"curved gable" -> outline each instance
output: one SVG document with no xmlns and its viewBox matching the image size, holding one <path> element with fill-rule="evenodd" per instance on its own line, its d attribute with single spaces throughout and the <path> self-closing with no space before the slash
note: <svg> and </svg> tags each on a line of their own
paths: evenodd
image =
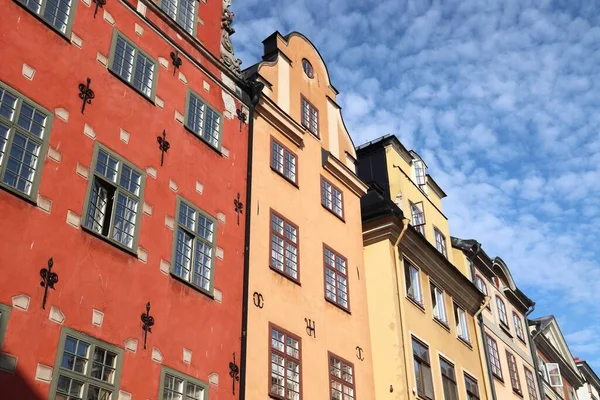
<svg viewBox="0 0 600 400">
<path fill-rule="evenodd" d="M 513 291 L 517 290 L 516 289 L 516 285 L 512 276 L 509 269 L 503 260 L 499 257 L 494 257 L 492 269 L 495 274 L 504 281 L 509 288 Z"/>
</svg>

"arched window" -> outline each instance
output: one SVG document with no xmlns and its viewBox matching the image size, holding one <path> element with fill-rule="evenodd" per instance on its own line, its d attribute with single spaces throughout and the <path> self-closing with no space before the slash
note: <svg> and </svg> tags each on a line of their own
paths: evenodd
<svg viewBox="0 0 600 400">
<path fill-rule="evenodd" d="M 308 77 L 312 79 L 314 76 L 313 72 L 313 68 L 309 61 L 307 59 L 303 59 L 302 62 L 303 71 L 307 76 Z"/>
</svg>

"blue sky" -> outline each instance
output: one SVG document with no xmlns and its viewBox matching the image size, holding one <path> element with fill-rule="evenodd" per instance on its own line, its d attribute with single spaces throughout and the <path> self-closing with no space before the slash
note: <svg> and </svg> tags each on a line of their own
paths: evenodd
<svg viewBox="0 0 600 400">
<path fill-rule="evenodd" d="M 533 317 L 554 313 L 574 355 L 586 359 L 600 372 L 600 220 L 600 17 L 598 2 L 579 0 L 361 0 L 357 2 L 342 0 L 234 0 L 232 9 L 236 13 L 234 43 L 244 68 L 258 61 L 262 51 L 262 40 L 277 29 L 283 34 L 295 30 L 306 34 L 319 48 L 329 67 L 332 82 L 340 92 L 338 99 L 348 128 L 356 145 L 388 133 L 395 133 L 406 146 L 414 149 L 427 161 L 429 172 L 449 195 L 443 202 L 453 236 L 479 239 L 487 253 L 503 257 L 520 287 L 538 304 Z"/>
</svg>

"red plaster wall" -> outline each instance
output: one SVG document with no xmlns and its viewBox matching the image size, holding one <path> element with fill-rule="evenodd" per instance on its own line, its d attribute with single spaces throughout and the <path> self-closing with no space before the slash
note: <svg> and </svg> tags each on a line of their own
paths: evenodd
<svg viewBox="0 0 600 400">
<path fill-rule="evenodd" d="M 187 86 L 169 71 L 159 66 L 156 96 L 164 100 L 164 109 L 159 108 L 118 79 L 95 59 L 98 52 L 108 57 L 113 27 L 102 18 L 103 10 L 93 19 L 94 8 L 78 1 L 72 32 L 84 40 L 81 50 L 13 1 L 0 0 L 0 80 L 49 110 L 64 108 L 70 112 L 68 123 L 54 117 L 49 143 L 63 155 L 60 163 L 45 158 L 39 193 L 53 202 L 50 214 L 0 188 L 0 302 L 10 306 L 14 295 L 25 294 L 32 298 L 28 311 L 12 308 L 2 352 L 18 356 L 17 372 L 13 374 L 0 371 L 0 399 L 5 400 L 47 399 L 51 385 L 34 380 L 37 363 L 54 367 L 61 326 L 48 319 L 51 306 L 59 307 L 67 318 L 63 325 L 123 348 L 125 339 L 135 338 L 139 340 L 137 354 L 125 351 L 120 389 L 132 394 L 134 399 L 158 399 L 161 365 L 151 360 L 152 347 L 161 349 L 164 365 L 207 382 L 209 374 L 217 372 L 220 378 L 219 386 L 209 386 L 210 400 L 233 399 L 228 364 L 235 351 L 239 360 L 245 223 L 243 215 L 238 226 L 233 201 L 239 191 L 245 203 L 247 155 L 247 124 L 240 130 L 240 120 L 223 118 L 223 146 L 230 150 L 229 158 L 222 156 L 188 131 L 174 119 L 175 109 L 184 115 Z M 98 141 L 143 170 L 151 166 L 158 170 L 157 180 L 147 175 L 143 200 L 153 207 L 152 216 L 143 213 L 138 244 L 148 252 L 148 263 L 66 223 L 67 210 L 82 216 L 88 181 L 75 173 L 77 162 L 90 168 L 95 141 L 82 134 L 86 123 L 94 128 Z M 216 245 L 224 249 L 224 259 L 215 262 L 214 287 L 224 293 L 220 303 L 159 271 L 160 259 L 171 262 L 173 231 L 165 226 L 165 216 L 175 217 L 176 198 L 178 194 L 217 218 L 218 212 L 226 215 L 226 223 L 218 223 Z M 156 60 L 159 56 L 168 59 L 172 48 L 137 15 L 117 0 L 108 0 L 105 8 L 115 19 L 117 28 Z M 225 111 L 221 87 L 184 57 L 181 70 L 187 78 L 189 86 L 219 111 Z M 221 1 L 198 2 L 205 26 L 198 25 L 198 37 L 218 59 Z M 60 278 L 43 311 L 39 272 L 51 256 L 54 260 L 54 270 Z M 219 69 L 201 56 L 193 46 L 175 37 L 175 28 L 148 9 L 147 18 L 154 21 L 204 65 L 220 77 Z M 148 349 L 144 351 L 140 316 L 149 300 L 155 324 L 148 338 Z M 82 116 L 77 87 L 91 77 L 95 97 Z M 171 146 L 162 167 L 156 138 L 164 128 Z M 92 309 L 104 312 L 104 325 L 99 328 L 92 325 Z M 23 62 L 37 70 L 31 82 L 22 75 Z M 191 366 L 183 363 L 183 347 L 193 350 Z M 131 134 L 128 145 L 120 140 L 120 127 Z M 145 28 L 142 37 L 133 32 L 135 22 Z M 177 194 L 168 187 L 170 178 L 178 184 Z M 203 194 L 196 193 L 196 180 L 204 184 Z M 203 80 L 211 84 L 210 93 L 203 89 Z"/>
</svg>

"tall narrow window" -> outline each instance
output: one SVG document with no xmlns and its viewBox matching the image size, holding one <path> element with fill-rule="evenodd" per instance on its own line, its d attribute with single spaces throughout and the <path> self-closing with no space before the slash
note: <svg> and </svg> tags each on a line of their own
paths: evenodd
<svg viewBox="0 0 600 400">
<path fill-rule="evenodd" d="M 52 119 L 50 112 L 38 106 L 7 86 L 0 82 L 0 185 L 18 194 L 23 195 L 31 200 L 35 200 L 40 179 L 43 162 L 47 147 Z"/>
<path fill-rule="evenodd" d="M 444 394 L 444 400 L 458 400 L 458 396 L 456 379 L 455 374 L 455 369 L 453 364 L 440 357 L 440 364 L 442 379 L 442 383 Z"/>
<path fill-rule="evenodd" d="M 122 34 L 115 30 L 111 46 L 110 63 L 110 70 L 115 74 L 134 88 L 140 93 L 154 101 L 154 94 L 156 86 L 157 62 L 141 50 Z"/>
<path fill-rule="evenodd" d="M 482 277 L 478 275 L 475 275 L 475 284 L 479 291 L 486 296 L 488 296 L 488 289 L 486 284 Z M 491 308 L 489 302 L 486 306 L 487 309 L 491 311 Z"/>
<path fill-rule="evenodd" d="M 522 395 L 522 389 L 521 387 L 517 364 L 515 356 L 507 350 L 506 353 L 509 370 L 512 388 L 515 393 Z"/>
<path fill-rule="evenodd" d="M 436 249 L 443 255 L 447 258 L 448 257 L 447 252 L 446 243 L 446 239 L 444 235 L 438 229 L 434 227 L 434 233 L 435 237 Z"/>
<path fill-rule="evenodd" d="M 17 2 L 23 6 L 29 11 L 41 19 L 54 29 L 65 36 L 69 35 L 72 27 L 73 19 L 75 12 L 76 2 L 72 0 L 17 0 Z"/>
<path fill-rule="evenodd" d="M 180 26 L 191 35 L 194 35 L 196 28 L 196 21 L 197 17 L 196 8 L 196 0 L 161 0 L 160 5 L 163 11 Z"/>
<path fill-rule="evenodd" d="M 287 220 L 282 216 L 271 210 L 271 268 L 284 274 L 284 275 L 297 282 L 299 281 L 298 250 L 298 227 Z"/>
<path fill-rule="evenodd" d="M 552 387 L 561 387 L 563 386 L 561 374 L 560 370 L 559 365 L 558 363 L 546 363 L 545 365 L 548 375 L 549 382 Z"/>
<path fill-rule="evenodd" d="M 292 183 L 297 183 L 296 173 L 297 156 L 275 139 L 271 138 L 271 168 Z"/>
<path fill-rule="evenodd" d="M 169 368 L 163 366 L 161 371 L 160 390 L 160 400 L 208 400 L 208 383 L 200 381 L 190 376 L 185 375 Z M 97 400 L 113 400 L 112 398 L 108 399 L 101 398 Z"/>
<path fill-rule="evenodd" d="M 411 211 L 412 219 L 412 227 L 416 230 L 424 236 L 425 236 L 425 220 L 423 206 L 422 202 L 415 203 L 409 202 Z"/>
<path fill-rule="evenodd" d="M 414 338 L 412 338 L 412 342 L 414 362 L 414 369 L 416 381 L 417 392 L 420 397 L 432 400 L 434 399 L 434 395 L 432 378 L 430 360 L 427 346 Z"/>
<path fill-rule="evenodd" d="M 116 398 L 118 393 L 123 354 L 123 350 L 88 336 L 64 327 L 61 333 L 57 359 L 54 370 L 51 391 L 54 395 L 54 399 L 68 400 L 75 399 L 86 399 L 99 400 Z"/>
<path fill-rule="evenodd" d="M 270 395 L 282 400 L 299 400 L 301 396 L 301 339 L 298 337 L 280 328 L 270 325 L 270 332 L 271 341 L 270 350 Z"/>
<path fill-rule="evenodd" d="M 318 118 L 318 112 L 316 108 L 311 104 L 303 97 L 301 99 L 301 121 L 302 125 L 308 129 L 314 136 L 319 137 Z"/>
<path fill-rule="evenodd" d="M 456 326 L 457 333 L 458 337 L 470 344 L 470 336 L 468 326 L 468 321 L 466 311 L 457 305 L 455 303 L 454 307 Z"/>
<path fill-rule="evenodd" d="M 92 163 L 93 173 L 89 182 L 84 223 L 84 227 L 98 234 L 119 245 L 131 250 L 135 250 L 137 246 L 137 241 L 141 219 L 139 208 L 143 198 L 144 174 L 137 168 L 102 146 L 96 144 Z"/>
<path fill-rule="evenodd" d="M 331 400 L 353 400 L 355 396 L 354 368 L 353 364 L 342 359 L 341 358 L 330 353 L 329 355 L 330 387 Z"/>
<path fill-rule="evenodd" d="M 533 374 L 529 369 L 525 368 L 524 369 L 526 380 L 529 396 L 529 400 L 538 400 L 538 398 Z"/>
<path fill-rule="evenodd" d="M 509 329 L 509 323 L 507 315 L 506 308 L 504 302 L 500 297 L 496 296 L 496 300 L 500 322 L 500 324 L 504 326 L 507 329 Z"/>
<path fill-rule="evenodd" d="M 498 347 L 496 341 L 486 334 L 486 345 L 492 374 L 497 378 L 502 381 L 503 381 L 502 371 L 501 366 L 499 355 Z"/>
<path fill-rule="evenodd" d="M 415 183 L 421 187 L 425 185 L 426 184 L 426 180 L 424 163 L 420 160 L 414 160 L 413 162 L 415 177 Z"/>
<path fill-rule="evenodd" d="M 537 354 L 538 366 L 538 374 L 542 377 L 544 381 L 549 382 L 549 379 L 545 361 L 538 355 Z"/>
<path fill-rule="evenodd" d="M 349 311 L 348 279 L 347 272 L 347 260 L 343 257 L 325 245 L 324 247 L 325 288 L 325 292 L 326 298 L 330 301 Z"/>
<path fill-rule="evenodd" d="M 467 396 L 467 400 L 480 400 L 479 393 L 478 385 L 477 381 L 473 378 L 466 374 L 464 376 L 465 380 L 465 384 Z"/>
<path fill-rule="evenodd" d="M 322 205 L 329 210 L 342 219 L 344 217 L 343 206 L 343 195 L 340 189 L 336 187 L 327 180 L 321 176 L 321 195 Z"/>
<path fill-rule="evenodd" d="M 10 316 L 11 307 L 5 305 L 1 303 L 0 304 L 0 350 L 1 350 L 8 324 L 9 314 Z"/>
<path fill-rule="evenodd" d="M 439 321 L 446 325 L 448 324 L 446 312 L 444 296 L 444 292 L 432 283 L 430 285 L 432 302 L 433 312 L 433 316 Z"/>
<path fill-rule="evenodd" d="M 514 324 L 517 337 L 525 344 L 525 335 L 521 318 L 520 317 L 517 313 L 513 311 L 513 322 Z"/>
<path fill-rule="evenodd" d="M 406 286 L 407 296 L 418 303 L 422 305 L 423 301 L 421 294 L 419 270 L 415 267 L 409 262 L 405 258 L 404 262 L 405 270 L 405 280 Z"/>
<path fill-rule="evenodd" d="M 172 273 L 178 277 L 198 288 L 210 294 L 212 293 L 213 285 L 215 245 L 216 237 L 216 220 L 189 202 L 178 197 L 177 204 L 177 224 L 174 235 Z"/>
<path fill-rule="evenodd" d="M 211 107 L 196 94 L 192 91 L 188 91 L 187 100 L 185 126 L 199 137 L 218 150 L 221 148 L 221 114 Z"/>
</svg>

